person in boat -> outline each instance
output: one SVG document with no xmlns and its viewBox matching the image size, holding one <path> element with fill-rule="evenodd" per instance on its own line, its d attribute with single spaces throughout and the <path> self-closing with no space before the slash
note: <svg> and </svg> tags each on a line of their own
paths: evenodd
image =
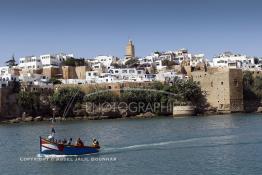
<svg viewBox="0 0 262 175">
<path fill-rule="evenodd" d="M 67 141 L 65 137 L 64 140 L 62 142 L 63 144 L 67 144 Z"/>
<path fill-rule="evenodd" d="M 49 141 L 50 141 L 54 142 L 54 138 L 55 134 L 56 133 L 54 128 L 52 126 L 51 133 L 48 137 Z"/>
<path fill-rule="evenodd" d="M 50 134 L 48 137 L 48 140 L 54 142 L 54 136 Z"/>
<path fill-rule="evenodd" d="M 84 145 L 83 141 L 79 138 L 78 138 L 76 142 L 76 146 L 83 147 Z"/>
<path fill-rule="evenodd" d="M 95 147 L 99 147 L 99 143 L 97 139 L 93 138 L 93 146 Z"/>
<path fill-rule="evenodd" d="M 72 143 L 72 139 L 71 137 L 67 143 L 69 145 L 73 144 Z"/>
</svg>

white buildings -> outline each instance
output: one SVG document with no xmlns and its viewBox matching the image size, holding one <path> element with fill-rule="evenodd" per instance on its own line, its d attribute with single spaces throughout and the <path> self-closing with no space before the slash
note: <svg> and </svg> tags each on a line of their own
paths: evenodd
<svg viewBox="0 0 262 175">
<path fill-rule="evenodd" d="M 190 59 L 190 66 L 195 67 L 198 65 L 196 64 L 202 63 L 206 63 L 207 65 L 207 60 L 205 58 L 204 54 L 195 54 L 197 55 L 193 55 Z"/>
<path fill-rule="evenodd" d="M 87 71 L 86 74 L 86 83 L 108 83 L 127 82 L 145 82 L 154 81 L 155 79 L 155 75 L 153 74 L 146 74 L 145 70 L 141 69 L 131 68 L 125 68 L 121 69 L 111 69 L 107 72 L 109 73 L 102 73 L 98 71 Z"/>
<path fill-rule="evenodd" d="M 23 57 L 19 59 L 19 64 L 18 66 L 23 70 L 38 70 L 43 68 L 52 67 L 59 67 L 61 63 L 67 59 L 67 58 L 72 57 L 73 57 L 73 54 L 66 54 L 60 53 L 62 54 L 52 54 L 40 55 L 40 57 L 35 56 L 31 56 Z"/>
<path fill-rule="evenodd" d="M 250 69 L 255 68 L 255 61 L 254 57 L 247 57 L 246 55 L 234 54 L 230 52 L 225 52 L 213 58 L 213 66 L 216 67 L 220 67 L 237 68 Z"/>
<path fill-rule="evenodd" d="M 110 68 L 111 64 L 117 62 L 118 58 L 114 56 L 98 56 L 94 58 L 95 62 L 97 62 L 101 63 L 108 69 Z"/>
<path fill-rule="evenodd" d="M 100 73 L 97 71 L 87 71 L 86 74 L 86 81 L 89 83 L 96 83 L 96 82 L 98 78 Z"/>
<path fill-rule="evenodd" d="M 43 82 L 48 83 L 49 81 L 49 77 L 47 77 L 41 74 L 27 73 L 23 73 L 25 74 L 21 74 L 19 77 L 19 80 L 23 82 L 32 82 L 33 85 L 33 82 Z"/>
<path fill-rule="evenodd" d="M 42 61 L 43 68 L 52 67 L 59 67 L 63 61 L 65 61 L 69 58 L 74 57 L 73 54 L 67 54 L 62 53 L 58 54 L 52 54 L 40 55 L 41 63 Z"/>
<path fill-rule="evenodd" d="M 8 86 L 8 83 L 14 81 L 19 81 L 19 75 L 18 77 L 17 73 L 15 73 L 11 70 L 13 69 L 6 66 L 3 67 L 0 67 L 0 88 Z"/>
<path fill-rule="evenodd" d="M 26 56 L 28 57 L 23 57 L 19 59 L 19 68 L 24 69 L 33 70 L 42 69 L 42 63 L 40 59 L 41 58 L 39 58 L 35 56 Z"/>
</svg>

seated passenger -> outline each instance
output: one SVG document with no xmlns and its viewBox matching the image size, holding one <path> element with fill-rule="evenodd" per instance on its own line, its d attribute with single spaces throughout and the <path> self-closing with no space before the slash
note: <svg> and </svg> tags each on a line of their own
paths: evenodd
<svg viewBox="0 0 262 175">
<path fill-rule="evenodd" d="M 72 143 L 72 139 L 71 137 L 67 143 L 69 145 L 73 144 Z"/>
<path fill-rule="evenodd" d="M 76 144 L 76 146 L 83 147 L 84 145 L 83 141 L 79 138 L 78 137 Z"/>
<path fill-rule="evenodd" d="M 65 139 L 61 142 L 64 144 L 68 143 L 66 142 L 68 141 L 64 138 Z"/>
<path fill-rule="evenodd" d="M 93 146 L 95 147 L 99 147 L 99 143 L 97 139 L 94 138 L 93 141 Z"/>
</svg>

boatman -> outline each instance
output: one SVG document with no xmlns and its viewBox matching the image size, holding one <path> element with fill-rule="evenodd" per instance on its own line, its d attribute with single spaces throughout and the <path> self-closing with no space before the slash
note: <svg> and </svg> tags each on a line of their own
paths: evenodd
<svg viewBox="0 0 262 175">
<path fill-rule="evenodd" d="M 56 132 L 54 128 L 55 127 L 52 127 L 51 132 L 51 133 L 48 137 L 48 138 L 50 141 L 54 141 L 54 137 Z"/>
</svg>

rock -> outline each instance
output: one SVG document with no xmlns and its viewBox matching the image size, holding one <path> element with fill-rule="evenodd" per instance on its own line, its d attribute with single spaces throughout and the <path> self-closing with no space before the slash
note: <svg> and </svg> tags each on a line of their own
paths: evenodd
<svg viewBox="0 0 262 175">
<path fill-rule="evenodd" d="M 62 117 L 55 117 L 55 121 L 62 121 Z"/>
<path fill-rule="evenodd" d="M 26 122 L 28 122 L 33 121 L 33 117 L 29 116 L 30 117 L 25 117 L 23 121 Z"/>
<path fill-rule="evenodd" d="M 143 114 L 143 117 L 146 118 L 150 118 L 156 116 L 154 113 L 150 112 L 147 112 Z"/>
<path fill-rule="evenodd" d="M 88 120 L 99 120 L 99 116 L 88 116 Z"/>
<path fill-rule="evenodd" d="M 50 121 L 50 119 L 45 117 L 44 116 L 43 121 Z"/>
<path fill-rule="evenodd" d="M 18 123 L 22 120 L 18 120 L 17 118 L 15 119 L 13 119 L 9 120 L 9 123 Z"/>
<path fill-rule="evenodd" d="M 43 119 L 43 117 L 42 116 L 38 116 L 34 118 L 34 121 L 42 121 Z"/>
<path fill-rule="evenodd" d="M 110 117 L 108 116 L 100 116 L 100 119 L 110 119 Z"/>
<path fill-rule="evenodd" d="M 257 111 L 258 113 L 262 113 L 262 106 L 258 107 Z"/>
</svg>

